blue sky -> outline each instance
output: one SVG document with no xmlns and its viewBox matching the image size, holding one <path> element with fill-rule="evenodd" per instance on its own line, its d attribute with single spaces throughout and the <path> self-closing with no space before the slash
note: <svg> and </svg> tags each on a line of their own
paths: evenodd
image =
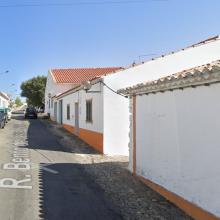
<svg viewBox="0 0 220 220">
<path fill-rule="evenodd" d="M 82 67 L 126 66 L 131 64 L 134 60 L 138 60 L 140 55 L 155 54 L 155 56 L 179 49 L 220 33 L 220 25 L 219 16 L 220 0 L 157 0 L 153 1 L 149 0 L 133 3 L 122 3 L 127 0 L 110 0 L 108 4 L 92 4 L 94 2 L 103 2 L 107 0 L 86 0 L 91 4 L 53 7 L 14 7 L 14 5 L 25 4 L 65 3 L 86 2 L 82 0 L 4 0 L 0 2 L 0 73 L 9 70 L 9 74 L 0 74 L 0 90 L 15 94 L 19 93 L 20 83 L 25 80 L 37 75 L 46 75 L 49 68 Z M 123 2 L 120 4 L 113 4 L 113 2 Z M 141 57 L 143 61 L 149 57 Z M 13 7 L 1 7 L 6 6 L 13 5 Z M 10 86 L 13 82 L 16 86 Z"/>
</svg>

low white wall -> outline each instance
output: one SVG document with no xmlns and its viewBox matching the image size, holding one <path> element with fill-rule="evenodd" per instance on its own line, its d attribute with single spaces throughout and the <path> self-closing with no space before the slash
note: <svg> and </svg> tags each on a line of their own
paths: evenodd
<svg viewBox="0 0 220 220">
<path fill-rule="evenodd" d="M 170 75 L 177 72 L 194 67 L 205 64 L 220 59 L 220 40 L 219 40 L 193 48 L 186 49 L 170 55 L 151 61 L 145 63 L 141 65 L 136 66 L 104 77 L 104 82 L 110 87 L 116 91 L 123 88 L 131 86 L 151 80 L 154 80 L 164 76 Z M 109 154 L 113 155 L 117 154 L 128 155 L 129 133 L 129 100 L 126 99 L 115 94 L 105 87 L 104 90 L 104 143 L 105 151 Z"/>
<path fill-rule="evenodd" d="M 96 83 L 98 84 L 93 85 L 90 91 L 101 91 L 101 93 L 87 93 L 83 90 L 73 93 L 62 98 L 63 102 L 63 124 L 66 124 L 71 126 L 75 126 L 75 103 L 78 102 L 79 104 L 79 127 L 85 129 L 101 133 L 103 133 L 103 95 L 102 86 L 100 83 Z M 88 99 L 92 99 L 92 112 L 93 122 L 91 123 L 86 122 L 86 100 Z M 70 104 L 70 120 L 67 120 L 67 105 Z"/>
<path fill-rule="evenodd" d="M 220 162 L 219 158 L 220 152 L 220 137 L 219 133 L 220 129 L 220 104 L 219 100 L 220 88 L 220 84 L 214 84 L 210 86 L 203 86 L 195 88 L 189 88 L 182 90 L 176 90 L 172 92 L 159 93 L 141 96 L 137 96 L 136 109 L 136 124 L 137 128 L 136 132 L 137 162 L 137 174 L 143 176 L 173 192 L 204 209 L 220 217 L 220 176 L 219 172 Z"/>
</svg>

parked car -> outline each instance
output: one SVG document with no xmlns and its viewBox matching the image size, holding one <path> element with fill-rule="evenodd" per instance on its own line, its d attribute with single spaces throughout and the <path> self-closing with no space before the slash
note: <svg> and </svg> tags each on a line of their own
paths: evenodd
<svg viewBox="0 0 220 220">
<path fill-rule="evenodd" d="M 8 121 L 8 109 L 6 108 L 0 108 L 0 113 L 3 113 L 4 115 L 5 123 L 9 122 Z"/>
<path fill-rule="evenodd" d="M 35 108 L 33 107 L 30 107 L 26 108 L 24 115 L 25 119 L 29 118 L 33 118 L 37 119 L 38 115 L 37 117 L 37 112 Z"/>
<path fill-rule="evenodd" d="M 12 114 L 24 114 L 25 110 L 14 110 L 13 109 Z"/>
<path fill-rule="evenodd" d="M 0 129 L 3 129 L 5 126 L 5 114 L 1 112 L 0 113 Z"/>
<path fill-rule="evenodd" d="M 7 112 L 8 120 L 11 120 L 12 115 L 12 111 L 9 107 Z"/>
</svg>

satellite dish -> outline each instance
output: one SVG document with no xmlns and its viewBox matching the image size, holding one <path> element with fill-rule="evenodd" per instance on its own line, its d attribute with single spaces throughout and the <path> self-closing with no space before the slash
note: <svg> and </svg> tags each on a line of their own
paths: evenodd
<svg viewBox="0 0 220 220">
<path fill-rule="evenodd" d="M 83 88 L 86 92 L 91 89 L 92 86 L 90 82 L 88 81 L 84 81 L 83 83 L 82 81 Z"/>
</svg>

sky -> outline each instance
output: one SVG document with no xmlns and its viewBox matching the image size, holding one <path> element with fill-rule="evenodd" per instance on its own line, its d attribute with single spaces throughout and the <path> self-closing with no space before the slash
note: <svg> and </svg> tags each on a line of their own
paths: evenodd
<svg viewBox="0 0 220 220">
<path fill-rule="evenodd" d="M 0 90 L 11 94 L 15 96 L 20 94 L 20 84 L 24 81 L 38 75 L 47 75 L 48 69 L 55 68 L 94 67 L 119 66 L 127 66 L 134 62 L 143 61 L 153 57 L 165 54 L 171 51 L 175 51 L 213 36 L 220 34 L 220 23 L 219 16 L 220 0 L 214 0 L 98 0 L 0 0 Z M 8 69 L 9 73 L 3 73 Z"/>
</svg>

